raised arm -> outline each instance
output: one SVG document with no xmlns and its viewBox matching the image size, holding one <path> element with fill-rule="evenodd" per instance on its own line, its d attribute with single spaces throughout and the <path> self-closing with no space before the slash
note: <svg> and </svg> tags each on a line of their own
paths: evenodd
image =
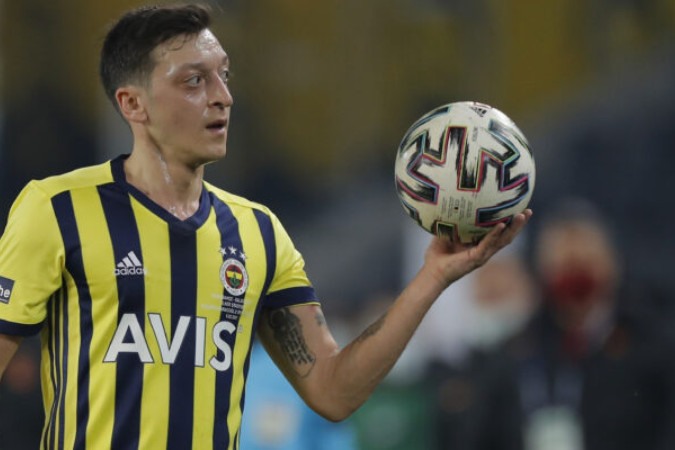
<svg viewBox="0 0 675 450">
<path fill-rule="evenodd" d="M 2 379 L 4 372 L 10 361 L 16 352 L 23 338 L 17 336 L 13 336 L 2 334 L 0 334 L 0 379 Z"/>
<path fill-rule="evenodd" d="M 265 312 L 260 325 L 259 336 L 269 353 L 309 406 L 329 420 L 343 420 L 363 404 L 397 360 L 427 312 L 437 298 L 450 284 L 486 262 L 492 255 L 512 241 L 532 215 L 530 210 L 516 216 L 509 227 L 499 224 L 476 247 L 453 244 L 438 238 L 434 239 L 427 250 L 423 267 L 381 318 L 371 325 L 357 338 L 340 351 L 327 327 L 320 307 L 313 305 L 287 307 Z"/>
</svg>

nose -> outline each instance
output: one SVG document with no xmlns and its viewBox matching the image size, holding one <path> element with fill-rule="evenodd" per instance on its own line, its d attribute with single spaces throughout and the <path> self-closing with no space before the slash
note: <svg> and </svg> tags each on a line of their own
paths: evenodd
<svg viewBox="0 0 675 450">
<path fill-rule="evenodd" d="M 219 77 L 215 77 L 215 79 L 210 97 L 210 105 L 222 109 L 232 106 L 233 102 L 233 98 L 230 91 L 229 87 L 227 83 Z"/>
</svg>

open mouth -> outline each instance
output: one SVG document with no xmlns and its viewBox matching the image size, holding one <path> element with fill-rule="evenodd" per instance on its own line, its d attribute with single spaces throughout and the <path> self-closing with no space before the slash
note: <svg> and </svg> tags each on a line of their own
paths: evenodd
<svg viewBox="0 0 675 450">
<path fill-rule="evenodd" d="M 206 128 L 212 131 L 220 131 L 224 130 L 227 126 L 227 121 L 225 120 L 218 120 L 208 123 L 206 127 Z"/>
</svg>

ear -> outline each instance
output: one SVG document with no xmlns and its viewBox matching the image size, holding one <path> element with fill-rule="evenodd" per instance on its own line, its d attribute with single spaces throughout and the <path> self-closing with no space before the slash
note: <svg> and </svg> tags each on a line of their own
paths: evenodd
<svg viewBox="0 0 675 450">
<path fill-rule="evenodd" d="M 142 96 L 142 90 L 135 86 L 125 86 L 117 89 L 115 96 L 120 112 L 125 119 L 130 122 L 144 122 L 147 118 L 147 113 Z"/>
</svg>

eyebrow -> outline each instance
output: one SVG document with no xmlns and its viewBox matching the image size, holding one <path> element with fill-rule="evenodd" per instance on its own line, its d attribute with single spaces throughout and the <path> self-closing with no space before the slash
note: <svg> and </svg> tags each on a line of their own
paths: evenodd
<svg viewBox="0 0 675 450">
<path fill-rule="evenodd" d="M 208 69 L 207 65 L 201 62 L 197 62 L 199 63 L 188 63 L 182 64 L 179 68 L 179 70 L 192 69 L 196 69 L 203 70 Z M 222 59 L 221 61 L 221 65 L 230 67 L 229 66 L 229 58 L 226 54 Z"/>
</svg>

